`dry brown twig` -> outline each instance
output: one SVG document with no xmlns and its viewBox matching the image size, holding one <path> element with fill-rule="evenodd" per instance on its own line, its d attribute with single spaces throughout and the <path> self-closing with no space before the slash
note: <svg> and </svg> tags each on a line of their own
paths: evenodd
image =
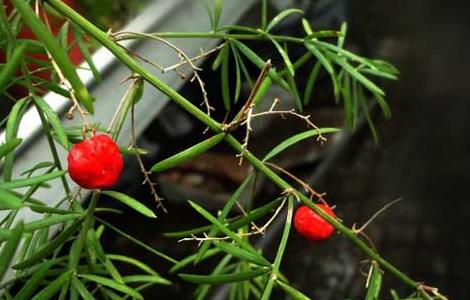
<svg viewBox="0 0 470 300">
<path fill-rule="evenodd" d="M 360 228 L 356 229 L 356 224 L 353 224 L 352 229 L 352 231 L 356 234 L 358 234 L 363 233 L 363 232 L 369 224 L 388 208 L 400 201 L 404 199 L 402 198 L 398 198 L 388 203 L 381 208 L 370 217 Z"/>
<path fill-rule="evenodd" d="M 157 209 L 162 209 L 166 214 L 167 211 L 163 204 L 164 199 L 157 194 L 155 187 L 156 183 L 152 181 L 149 175 L 152 174 L 146 168 L 141 157 L 137 151 L 135 153 L 141 171 L 144 176 L 144 180 L 141 184 L 147 184 L 149 188 L 151 193 L 155 200 L 157 204 Z M 133 149 L 137 149 L 136 135 L 135 130 L 135 115 L 134 111 L 135 109 L 134 103 L 131 107 L 131 146 L 129 146 Z"/>
<path fill-rule="evenodd" d="M 283 200 L 269 220 L 261 227 L 257 226 L 252 226 L 252 231 L 243 233 L 236 234 L 240 237 L 244 237 L 258 235 L 264 235 L 267 229 L 272 223 L 276 218 L 282 210 L 285 205 L 287 197 L 285 196 Z M 198 241 L 198 246 L 200 246 L 202 242 L 206 241 L 221 240 L 228 240 L 231 238 L 227 236 L 219 237 L 210 237 L 205 233 L 203 233 L 203 237 L 199 237 L 193 234 L 189 237 L 178 240 L 178 242 L 194 241 Z"/>
<path fill-rule="evenodd" d="M 153 35 L 144 33 L 127 32 L 122 32 L 113 33 L 111 32 L 108 33 L 116 42 L 119 41 L 119 35 L 131 34 L 143 37 L 152 39 L 160 42 L 166 45 L 172 49 L 176 52 L 179 58 L 183 60 L 189 65 L 193 72 L 193 76 L 190 80 L 190 82 L 197 81 L 200 87 L 201 93 L 202 91 L 203 101 L 200 105 L 205 105 L 206 109 L 206 113 L 210 116 L 210 112 L 215 109 L 211 106 L 207 96 L 207 92 L 205 88 L 205 84 L 200 76 L 198 72 L 203 70 L 202 69 L 193 64 L 194 59 L 190 58 L 179 48 L 175 45 L 162 38 L 154 36 Z M 170 66 L 170 68 L 176 72 L 185 79 L 185 75 L 178 71 L 177 67 Z M 158 69 L 163 73 L 166 71 L 164 67 L 158 66 Z M 117 44 L 122 47 L 118 42 Z"/>
<path fill-rule="evenodd" d="M 329 206 L 325 199 L 324 200 L 324 196 L 326 196 L 326 193 L 319 193 L 308 184 L 307 183 L 288 171 L 281 167 L 273 163 L 267 162 L 264 163 L 272 167 L 278 171 L 286 175 L 301 185 L 304 190 L 309 194 L 310 194 L 310 198 L 315 197 L 321 202 L 324 204 Z M 298 197 L 295 193 L 292 194 Z"/>
</svg>

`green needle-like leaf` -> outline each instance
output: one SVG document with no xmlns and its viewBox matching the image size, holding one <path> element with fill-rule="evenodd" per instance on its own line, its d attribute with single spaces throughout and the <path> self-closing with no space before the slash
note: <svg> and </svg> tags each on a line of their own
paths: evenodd
<svg viewBox="0 0 470 300">
<path fill-rule="evenodd" d="M 288 295 L 292 297 L 293 300 L 311 300 L 311 299 L 296 289 L 285 283 L 280 280 L 276 281 L 276 282 Z"/>
<path fill-rule="evenodd" d="M 365 299 L 366 300 L 377 300 L 379 299 L 382 281 L 382 276 L 381 271 L 377 263 L 373 262 L 371 266 L 371 268 L 367 284 L 367 293 Z"/>
<path fill-rule="evenodd" d="M 37 96 L 33 96 L 34 101 L 38 109 L 42 111 L 47 118 L 54 132 L 58 142 L 66 149 L 69 149 L 69 143 L 67 135 L 61 121 L 57 115 L 47 103 L 45 100 Z"/>
<path fill-rule="evenodd" d="M 193 146 L 170 157 L 154 165 L 151 169 L 152 172 L 160 172 L 173 167 L 200 154 L 205 152 L 218 144 L 224 137 L 226 133 L 219 133 L 208 139 Z"/>
<path fill-rule="evenodd" d="M 8 240 L 2 248 L 0 255 L 0 281 L 2 280 L 5 274 L 8 269 L 18 247 L 21 240 L 23 234 L 24 226 L 21 220 L 11 232 Z"/>
<path fill-rule="evenodd" d="M 19 46 L 15 48 L 13 54 L 8 60 L 4 66 L 0 69 L 0 94 L 4 93 L 4 88 L 8 85 L 11 80 L 14 73 L 17 69 L 21 62 L 23 58 L 23 56 L 26 46 L 25 44 L 20 44 Z"/>
<path fill-rule="evenodd" d="M 214 245 L 222 250 L 227 253 L 242 260 L 256 264 L 260 266 L 266 266 L 270 267 L 271 263 L 265 259 L 265 258 L 260 255 L 256 255 L 251 252 L 245 250 L 231 243 L 217 241 L 213 241 Z"/>
<path fill-rule="evenodd" d="M 1 159 L 6 155 L 15 149 L 22 141 L 22 139 L 16 138 L 14 138 L 0 145 L 0 159 Z"/>
<path fill-rule="evenodd" d="M 28 223 L 26 223 L 24 228 L 25 232 L 32 232 L 39 229 L 46 228 L 47 228 L 54 225 L 64 223 L 69 221 L 74 220 L 83 216 L 82 214 L 74 213 L 68 213 L 70 214 L 57 215 L 51 216 L 35 221 Z"/>
<path fill-rule="evenodd" d="M 252 271 L 239 272 L 230 274 L 212 275 L 208 275 L 182 274 L 177 274 L 184 280 L 192 283 L 201 284 L 221 284 L 242 281 L 249 280 L 256 277 L 260 276 L 269 272 L 269 268 L 259 268 L 261 269 L 250 270 Z"/>
<path fill-rule="evenodd" d="M 287 149 L 288 148 L 303 140 L 316 136 L 319 134 L 333 133 L 341 130 L 337 128 L 321 128 L 319 129 L 314 129 L 303 132 L 292 136 L 288 138 L 273 148 L 263 159 L 263 161 L 267 161 L 271 159 Z"/>
<path fill-rule="evenodd" d="M 26 179 L 21 179 L 10 181 L 4 182 L 0 182 L 0 189 L 12 189 L 30 186 L 36 185 L 48 181 L 55 179 L 65 174 L 67 172 L 65 171 L 55 171 L 50 173 L 38 176 L 31 177 Z"/>
<path fill-rule="evenodd" d="M 23 206 L 23 202 L 22 202 L 21 198 L 10 192 L 1 188 L 0 189 L 0 210 L 7 210 L 19 208 Z"/>
<path fill-rule="evenodd" d="M 126 285 L 118 283 L 115 281 L 111 279 L 100 276 L 88 274 L 82 274 L 77 276 L 85 279 L 89 281 L 91 281 L 103 286 L 108 287 L 121 292 L 137 299 L 143 299 L 142 295 L 136 290 Z"/>
<path fill-rule="evenodd" d="M 295 14 L 301 14 L 305 13 L 301 10 L 299 9 L 287 9 L 282 11 L 271 20 L 267 26 L 265 31 L 268 32 L 272 29 L 280 22 L 290 15 Z"/>
<path fill-rule="evenodd" d="M 125 194 L 119 192 L 108 190 L 107 191 L 103 191 L 102 193 L 113 198 L 117 200 L 138 212 L 148 217 L 152 218 L 156 218 L 156 215 L 148 208 L 137 200 Z"/>
<path fill-rule="evenodd" d="M 49 283 L 46 287 L 34 296 L 31 300 L 45 300 L 50 299 L 56 295 L 63 286 L 69 282 L 71 277 L 74 270 L 68 270 L 58 277 L 53 281 Z"/>
<path fill-rule="evenodd" d="M 222 48 L 221 53 L 222 57 L 221 70 L 221 85 L 222 95 L 224 106 L 226 111 L 229 112 L 231 108 L 230 90 L 229 75 L 229 62 L 230 46 L 228 43 Z"/>
<path fill-rule="evenodd" d="M 307 83 L 305 88 L 303 102 L 304 106 L 308 105 L 310 102 L 313 92 L 314 88 L 321 66 L 321 62 L 317 61 L 311 71 L 307 80 Z"/>
<path fill-rule="evenodd" d="M 73 235 L 83 222 L 83 218 L 75 220 L 72 224 L 67 227 L 58 235 L 52 240 L 39 249 L 27 259 L 13 266 L 13 269 L 20 270 L 34 265 L 40 262 L 46 257 L 53 252 L 60 246 L 67 241 L 68 238 Z"/>
<path fill-rule="evenodd" d="M 29 300 L 46 276 L 49 269 L 53 266 L 54 262 L 53 260 L 50 260 L 43 263 L 42 264 L 36 272 L 31 277 L 22 287 L 15 296 L 15 300 Z"/>
</svg>

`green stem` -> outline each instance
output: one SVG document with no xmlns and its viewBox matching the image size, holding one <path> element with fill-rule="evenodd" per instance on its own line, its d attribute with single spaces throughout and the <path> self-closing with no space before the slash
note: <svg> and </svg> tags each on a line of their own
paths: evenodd
<svg viewBox="0 0 470 300">
<path fill-rule="evenodd" d="M 78 25 L 110 51 L 123 63 L 132 71 L 138 73 L 147 81 L 194 116 L 205 124 L 215 132 L 218 133 L 222 132 L 221 125 L 216 121 L 195 106 L 185 98 L 179 94 L 165 83 L 156 77 L 139 64 L 106 34 L 76 12 L 59 0 L 45 0 L 60 13 Z M 414 288 L 418 288 L 419 284 L 403 273 L 379 255 L 379 254 L 369 247 L 350 229 L 334 218 L 331 217 L 316 205 L 307 197 L 303 194 L 293 189 L 293 187 L 268 167 L 260 160 L 250 152 L 243 149 L 243 146 L 232 135 L 226 134 L 225 139 L 238 153 L 243 153 L 245 158 L 257 169 L 283 190 L 290 190 L 298 196 L 301 202 L 308 206 L 337 229 L 341 233 L 347 237 L 370 258 L 378 262 L 383 268 L 391 273 L 406 284 Z"/>
<path fill-rule="evenodd" d="M 91 198 L 90 203 L 86 211 L 85 219 L 84 221 L 78 238 L 72 246 L 70 252 L 69 269 L 71 270 L 76 268 L 79 262 L 80 256 L 86 239 L 87 233 L 93 227 L 94 217 L 94 212 L 100 195 L 100 191 L 94 191 Z"/>
<path fill-rule="evenodd" d="M 198 119 L 207 125 L 211 129 L 217 132 L 221 132 L 219 123 L 211 118 L 204 112 L 181 95 L 179 94 L 168 85 L 147 70 L 135 60 L 108 35 L 65 4 L 59 0 L 47 0 L 48 3 L 62 14 L 82 28 L 86 32 L 90 35 L 111 52 L 132 71 L 141 75 L 144 79 L 157 88 L 163 93 Z"/>
<path fill-rule="evenodd" d="M 163 32 L 159 33 L 151 33 L 152 36 L 162 38 L 194 39 L 198 38 L 207 39 L 221 39 L 226 40 L 230 39 L 245 40 L 269 40 L 269 38 L 264 34 L 260 32 L 259 34 L 235 34 L 212 32 Z M 289 36 L 277 35 L 270 35 L 273 39 L 279 42 L 290 42 L 300 44 L 304 44 L 304 39 Z M 139 39 L 143 36 L 136 34 L 129 32 L 125 32 L 118 35 L 117 40 Z"/>
<path fill-rule="evenodd" d="M 303 204 L 307 205 L 319 215 L 335 227 L 337 230 L 348 238 L 370 258 L 376 261 L 385 269 L 394 275 L 399 279 L 408 285 L 413 288 L 417 288 L 419 284 L 403 273 L 383 258 L 376 252 L 372 249 L 357 236 L 354 231 L 344 225 L 339 221 L 326 213 L 315 204 L 306 196 L 296 190 L 288 183 L 273 171 L 254 155 L 243 147 L 232 135 L 226 135 L 225 139 L 237 152 L 244 153 L 244 157 L 257 169 L 283 190 L 289 190 L 293 191 Z"/>
</svg>

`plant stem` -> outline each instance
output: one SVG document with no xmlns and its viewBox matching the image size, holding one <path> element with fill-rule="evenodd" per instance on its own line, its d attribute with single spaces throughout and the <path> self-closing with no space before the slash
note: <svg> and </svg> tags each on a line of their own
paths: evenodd
<svg viewBox="0 0 470 300">
<path fill-rule="evenodd" d="M 222 132 L 221 125 L 182 96 L 139 64 L 124 50 L 112 40 L 109 36 L 59 0 L 45 0 L 59 12 L 78 25 L 86 32 L 94 38 L 110 51 L 123 63 L 132 71 L 138 73 L 151 84 L 194 116 L 205 124 L 216 133 Z M 347 237 L 371 259 L 377 261 L 383 268 L 391 273 L 403 282 L 413 288 L 419 287 L 419 283 L 413 280 L 384 259 L 359 238 L 353 231 L 334 218 L 331 217 L 327 214 L 302 193 L 296 190 L 288 183 L 268 167 L 248 150 L 244 150 L 242 144 L 230 134 L 226 134 L 225 139 L 238 153 L 243 153 L 244 157 L 257 169 L 283 190 L 290 190 L 299 198 L 301 202 L 308 206 L 337 229 L 341 233 Z"/>
<path fill-rule="evenodd" d="M 62 14 L 78 25 L 86 32 L 94 38 L 111 52 L 132 71 L 139 74 L 147 81 L 158 89 L 163 93 L 198 119 L 204 123 L 211 129 L 217 132 L 221 132 L 219 123 L 210 117 L 187 99 L 182 96 L 161 80 L 152 74 L 136 61 L 106 33 L 101 30 L 61 1 L 59 0 L 47 0 L 48 3 Z"/>
<path fill-rule="evenodd" d="M 79 262 L 80 256 L 86 239 L 87 233 L 93 226 L 94 218 L 94 212 L 96 208 L 97 202 L 100 195 L 100 191 L 94 191 L 91 198 L 90 203 L 86 211 L 85 219 L 82 226 L 79 236 L 75 243 L 78 243 L 72 245 L 70 252 L 69 269 L 71 270 L 76 268 Z"/>
<path fill-rule="evenodd" d="M 269 38 L 261 32 L 258 34 L 233 34 L 213 32 L 173 32 L 151 33 L 152 36 L 162 38 L 195 39 L 195 38 L 210 39 L 221 39 L 226 40 L 230 39 L 245 40 L 269 40 Z M 304 39 L 295 37 L 279 35 L 270 35 L 273 39 L 279 42 L 290 42 L 300 44 L 304 44 Z M 129 32 L 125 32 L 118 35 L 117 40 L 138 39 L 143 37 Z"/>
</svg>

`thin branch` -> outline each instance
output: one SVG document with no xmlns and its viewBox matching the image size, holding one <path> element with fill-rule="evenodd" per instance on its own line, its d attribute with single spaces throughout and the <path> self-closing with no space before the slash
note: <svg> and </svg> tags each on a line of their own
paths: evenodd
<svg viewBox="0 0 470 300">
<path fill-rule="evenodd" d="M 357 234 L 362 233 L 369 224 L 382 213 L 387 209 L 398 202 L 404 199 L 402 198 L 398 198 L 390 202 L 383 206 L 383 207 L 373 214 L 371 218 L 367 221 L 358 229 L 355 228 L 355 224 L 353 224 L 353 226 L 352 231 Z"/>
<path fill-rule="evenodd" d="M 214 110 L 214 109 L 210 104 L 207 96 L 207 92 L 205 88 L 205 84 L 197 71 L 202 71 L 202 69 L 194 65 L 191 58 L 190 58 L 179 48 L 175 45 L 162 38 L 158 37 L 148 34 L 143 33 L 123 32 L 119 32 L 117 33 L 110 33 L 110 35 L 113 39 L 118 40 L 119 35 L 123 35 L 131 33 L 140 36 L 156 40 L 166 45 L 172 49 L 177 53 L 179 57 L 184 59 L 193 71 L 193 76 L 190 80 L 192 83 L 195 79 L 198 83 L 203 97 L 203 101 L 200 105 L 205 105 L 207 115 L 210 116 L 210 112 Z M 164 72 L 164 68 L 162 68 L 161 71 Z M 173 69 L 177 72 L 177 69 Z"/>
<path fill-rule="evenodd" d="M 316 197 L 318 200 L 324 204 L 329 206 L 325 199 L 322 197 L 326 196 L 326 193 L 320 193 L 315 190 L 308 184 L 304 181 L 299 178 L 283 168 L 273 163 L 268 162 L 264 162 L 268 165 L 279 171 L 294 180 L 301 185 L 304 190 L 312 196 Z"/>
<path fill-rule="evenodd" d="M 157 208 L 162 209 L 166 214 L 167 211 L 163 204 L 164 199 L 159 196 L 156 191 L 155 187 L 156 183 L 151 180 L 150 176 L 151 172 L 146 169 L 142 159 L 138 152 L 136 150 L 136 158 L 142 173 L 144 176 L 144 180 L 141 184 L 147 184 L 149 188 L 151 193 L 155 200 L 157 204 Z M 135 115 L 134 111 L 135 109 L 134 103 L 131 107 L 131 148 L 137 149 L 136 135 L 135 130 Z"/>
</svg>

